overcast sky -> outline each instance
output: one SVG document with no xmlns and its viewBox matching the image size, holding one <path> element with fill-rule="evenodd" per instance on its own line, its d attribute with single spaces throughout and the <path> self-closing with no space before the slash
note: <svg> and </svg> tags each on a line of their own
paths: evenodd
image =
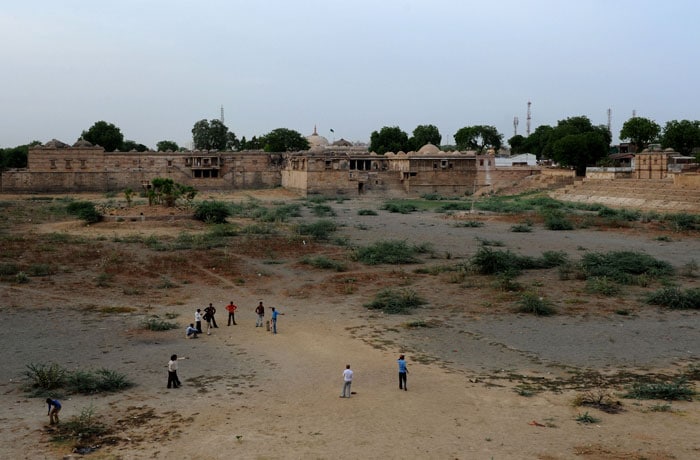
<svg viewBox="0 0 700 460">
<path fill-rule="evenodd" d="M 527 102 L 532 101 L 532 129 L 572 116 L 587 115 L 594 124 L 607 124 L 607 110 L 612 109 L 612 133 L 616 142 L 622 124 L 635 113 L 663 125 L 671 119 L 700 119 L 700 2 L 693 0 L 501 0 L 481 1 L 459 0 L 244 0 L 6 0 L 0 8 L 0 147 L 11 147 L 35 140 L 46 142 L 54 138 L 71 144 L 97 121 L 104 120 L 118 126 L 126 138 L 153 147 L 162 139 L 189 146 L 192 127 L 197 120 L 218 118 L 223 104 L 226 125 L 239 137 L 261 135 L 281 126 L 309 135 L 317 125 L 318 133 L 332 140 L 368 141 L 372 131 L 395 125 L 410 134 L 420 124 L 436 124 L 447 144 L 460 127 L 483 124 L 496 126 L 506 140 L 513 135 L 513 118 L 519 117 L 518 133 L 525 135 Z"/>
</svg>

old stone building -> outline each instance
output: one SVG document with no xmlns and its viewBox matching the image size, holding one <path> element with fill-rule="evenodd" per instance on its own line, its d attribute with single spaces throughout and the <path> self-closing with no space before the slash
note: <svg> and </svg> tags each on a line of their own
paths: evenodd
<svg viewBox="0 0 700 460">
<path fill-rule="evenodd" d="M 261 151 L 241 151 L 111 152 L 82 140 L 70 145 L 55 140 L 43 145 L 30 148 L 27 168 L 2 172 L 0 176 L 0 192 L 91 192 L 117 191 L 130 188 L 136 191 L 156 177 L 169 178 L 176 182 L 203 190 L 235 190 L 285 187 L 302 195 L 318 194 L 355 196 L 368 193 L 387 195 L 417 195 L 428 193 L 456 196 L 500 189 L 526 177 L 542 173 L 537 166 L 497 167 L 493 154 L 477 155 L 473 152 L 444 152 L 430 143 L 416 152 L 390 152 L 380 156 L 361 146 L 355 146 L 343 140 L 332 144 L 314 131 L 307 139 L 311 147 L 308 151 L 288 153 L 269 153 Z"/>
</svg>

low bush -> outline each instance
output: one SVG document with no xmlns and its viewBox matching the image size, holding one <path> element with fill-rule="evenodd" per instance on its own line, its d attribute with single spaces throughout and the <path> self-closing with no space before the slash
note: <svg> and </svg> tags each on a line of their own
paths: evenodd
<svg viewBox="0 0 700 460">
<path fill-rule="evenodd" d="M 671 382 L 636 382 L 631 386 L 623 397 L 627 398 L 640 399 L 682 400 L 692 400 L 696 393 L 684 377 L 681 377 Z"/>
<path fill-rule="evenodd" d="M 420 262 L 418 258 L 416 258 L 416 254 L 422 252 L 424 248 L 407 244 L 405 241 L 390 240 L 388 241 L 379 241 L 369 246 L 358 248 L 353 256 L 359 261 L 368 265 L 389 264 L 408 264 Z"/>
<path fill-rule="evenodd" d="M 371 209 L 361 209 L 359 210 L 358 210 L 357 214 L 361 216 L 375 216 L 379 214 L 375 211 Z"/>
<path fill-rule="evenodd" d="M 417 206 L 411 203 L 405 203 L 396 201 L 398 202 L 388 202 L 384 203 L 381 209 L 394 213 L 408 214 L 414 212 L 418 210 Z"/>
<path fill-rule="evenodd" d="M 588 412 L 583 413 L 585 414 L 578 414 L 578 415 L 575 420 L 580 423 L 585 424 L 590 424 L 597 423 L 601 420 L 591 415 L 590 416 Z"/>
<path fill-rule="evenodd" d="M 658 260 L 646 254 L 628 251 L 613 251 L 606 253 L 586 253 L 581 260 L 580 265 L 586 277 L 606 277 L 619 283 L 626 284 L 636 284 L 643 285 L 648 282 L 648 277 L 655 278 L 671 275 L 674 271 L 672 266 L 666 262 Z"/>
<path fill-rule="evenodd" d="M 0 276 L 13 276 L 15 275 L 20 271 L 18 266 L 16 264 L 12 263 L 0 263 Z"/>
<path fill-rule="evenodd" d="M 517 312 L 524 313 L 533 314 L 537 316 L 549 316 L 554 315 L 556 311 L 548 300 L 534 293 L 525 292 L 517 303 Z"/>
<path fill-rule="evenodd" d="M 93 371 L 80 370 L 70 371 L 55 363 L 48 364 L 28 364 L 24 375 L 30 380 L 26 389 L 35 395 L 45 395 L 49 393 L 54 393 L 58 390 L 64 390 L 69 393 L 93 394 L 94 393 L 119 391 L 128 388 L 133 385 L 124 374 L 104 368 Z"/>
<path fill-rule="evenodd" d="M 303 263 L 311 266 L 315 268 L 324 269 L 329 269 L 334 270 L 338 272 L 342 272 L 347 270 L 347 265 L 342 262 L 334 260 L 324 256 L 306 256 L 300 261 Z"/>
<path fill-rule="evenodd" d="M 459 221 L 454 224 L 454 227 L 463 228 L 476 228 L 483 227 L 484 223 L 479 221 L 469 220 L 467 221 Z"/>
<path fill-rule="evenodd" d="M 594 277 L 587 279 L 586 284 L 586 290 L 588 293 L 599 294 L 607 296 L 614 296 L 620 292 L 620 288 L 618 283 L 607 277 L 603 276 L 601 277 Z"/>
<path fill-rule="evenodd" d="M 84 442 L 89 445 L 100 441 L 100 437 L 110 431 L 101 421 L 103 418 L 95 416 L 94 408 L 91 404 L 89 407 L 82 409 L 80 415 L 74 416 L 58 425 L 52 435 L 52 441 L 61 442 L 72 441 L 76 443 L 75 449 L 80 449 Z"/>
<path fill-rule="evenodd" d="M 306 224 L 300 224 L 297 228 L 297 233 L 301 235 L 307 235 L 319 240 L 325 240 L 329 239 L 330 235 L 337 230 L 337 226 L 335 222 L 326 219 L 322 219 L 312 223 Z"/>
<path fill-rule="evenodd" d="M 647 303 L 674 309 L 700 309 L 700 288 L 690 288 L 685 290 L 675 287 L 666 287 L 648 295 L 647 299 Z"/>
<path fill-rule="evenodd" d="M 415 308 L 427 303 L 422 299 L 412 290 L 401 290 L 383 289 L 377 293 L 373 301 L 364 305 L 367 309 L 380 310 L 386 313 L 393 314 L 404 314 L 408 313 Z"/>
<path fill-rule="evenodd" d="M 102 218 L 102 216 L 93 203 L 88 201 L 75 201 L 67 204 L 66 210 L 68 213 L 75 216 L 89 224 L 99 222 Z"/>
<path fill-rule="evenodd" d="M 172 322 L 166 321 L 157 317 L 148 318 L 142 322 L 142 328 L 153 331 L 163 331 L 175 329 L 179 327 L 178 324 Z"/>
<path fill-rule="evenodd" d="M 566 218 L 564 213 L 560 211 L 552 211 L 544 213 L 544 225 L 546 229 L 557 231 L 574 230 L 574 224 Z"/>
<path fill-rule="evenodd" d="M 317 204 L 312 207 L 312 212 L 315 216 L 320 217 L 331 217 L 336 216 L 336 213 L 331 206 L 322 204 Z"/>
<path fill-rule="evenodd" d="M 218 201 L 205 201 L 198 204 L 195 209 L 194 216 L 197 219 L 204 222 L 214 224 L 224 224 L 227 218 L 232 215 L 232 211 L 229 205 L 226 203 Z"/>
<path fill-rule="evenodd" d="M 25 376 L 29 379 L 28 387 L 32 390 L 46 391 L 60 388 L 65 385 L 67 377 L 67 370 L 56 363 L 40 364 L 31 363 L 26 366 Z"/>
<path fill-rule="evenodd" d="M 564 265 L 568 263 L 568 256 L 563 251 L 545 251 L 541 257 L 537 258 L 526 256 L 521 256 L 510 251 L 494 250 L 483 246 L 478 249 L 476 254 L 471 259 L 472 264 L 478 273 L 487 275 L 503 273 L 518 274 L 521 270 L 528 269 L 546 269 Z"/>
<path fill-rule="evenodd" d="M 524 232 L 522 233 L 528 232 L 532 232 L 532 227 L 531 225 L 523 224 L 518 224 L 511 226 L 510 230 L 512 231 L 510 232 Z"/>
</svg>

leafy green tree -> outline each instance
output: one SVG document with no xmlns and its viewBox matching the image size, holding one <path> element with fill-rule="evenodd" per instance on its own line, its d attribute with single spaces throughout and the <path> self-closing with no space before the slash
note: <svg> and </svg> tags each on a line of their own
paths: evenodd
<svg viewBox="0 0 700 460">
<path fill-rule="evenodd" d="M 397 152 L 402 151 L 406 152 L 411 150 L 408 135 L 397 126 L 391 127 L 384 126 L 380 131 L 374 131 L 371 133 L 369 150 L 377 153 L 378 154 L 384 154 L 388 152 Z"/>
<path fill-rule="evenodd" d="M 261 150 L 264 146 L 262 140 L 256 136 L 254 136 L 248 141 L 244 136 L 241 140 L 240 145 L 240 150 Z"/>
<path fill-rule="evenodd" d="M 309 144 L 306 138 L 297 131 L 284 128 L 277 128 L 272 131 L 261 138 L 260 142 L 266 152 L 277 152 L 300 151 L 309 149 Z"/>
<path fill-rule="evenodd" d="M 547 125 L 539 125 L 529 136 L 525 138 L 523 149 L 526 152 L 535 154 L 539 158 L 544 157 L 545 148 L 549 142 L 550 137 L 554 127 Z"/>
<path fill-rule="evenodd" d="M 429 143 L 434 145 L 440 147 L 442 137 L 437 127 L 433 125 L 418 125 L 413 132 L 413 136 L 408 140 L 411 146 L 411 150 L 417 151 L 418 150 L 425 145 Z"/>
<path fill-rule="evenodd" d="M 113 124 L 105 121 L 98 121 L 86 131 L 82 132 L 81 137 L 91 143 L 103 147 L 107 152 L 111 152 L 121 147 L 124 143 L 124 137 L 120 129 Z"/>
<path fill-rule="evenodd" d="M 169 150 L 174 152 L 179 150 L 179 147 L 177 143 L 173 141 L 163 140 L 164 141 L 160 141 L 156 144 L 157 148 L 157 151 L 162 152 L 167 151 Z"/>
<path fill-rule="evenodd" d="M 12 148 L 0 149 L 0 171 L 12 168 L 26 168 L 27 166 L 28 151 L 30 147 L 42 144 L 38 141 L 34 141 L 27 145 L 23 145 Z"/>
<path fill-rule="evenodd" d="M 680 120 L 673 120 L 667 122 L 663 130 L 663 134 L 661 138 L 663 148 L 672 148 L 680 153 L 684 155 L 691 155 L 694 148 L 700 146 L 700 121 Z"/>
<path fill-rule="evenodd" d="M 130 140 L 126 140 L 119 149 L 122 151 L 127 152 L 134 150 L 138 151 L 139 152 L 144 152 L 148 150 L 148 147 L 143 144 L 136 143 L 135 141 Z"/>
<path fill-rule="evenodd" d="M 525 149 L 525 142 L 526 138 L 522 135 L 516 134 L 507 141 L 511 149 L 511 154 L 516 154 L 528 152 Z"/>
<path fill-rule="evenodd" d="M 229 131 L 228 127 L 218 119 L 214 119 L 210 121 L 204 119 L 195 123 L 192 130 L 193 140 L 195 149 L 206 150 L 230 150 L 238 148 L 239 143 L 234 133 Z"/>
<path fill-rule="evenodd" d="M 149 205 L 158 204 L 162 204 L 167 207 L 171 207 L 175 206 L 177 200 L 183 198 L 189 206 L 198 192 L 194 187 L 182 185 L 175 182 L 169 178 L 162 178 L 158 177 L 151 180 L 152 186 L 148 192 Z"/>
<path fill-rule="evenodd" d="M 544 148 L 543 154 L 564 166 L 570 166 L 575 168 L 578 175 L 585 175 L 585 170 L 587 166 L 595 165 L 597 161 L 608 154 L 611 136 L 606 126 L 594 126 L 586 116 L 578 116 L 559 121 L 557 126 L 550 131 L 548 141 Z"/>
<path fill-rule="evenodd" d="M 457 131 L 454 137 L 457 146 L 459 150 L 475 150 L 480 152 L 487 148 L 492 148 L 497 151 L 502 147 L 503 135 L 499 133 L 495 126 L 477 125 L 476 126 L 464 127 Z"/>
<path fill-rule="evenodd" d="M 656 140 L 661 130 L 660 126 L 652 120 L 641 117 L 633 117 L 626 121 L 623 125 L 619 135 L 621 139 L 627 139 L 636 146 L 638 151 L 640 151 L 646 147 L 650 142 Z"/>
</svg>

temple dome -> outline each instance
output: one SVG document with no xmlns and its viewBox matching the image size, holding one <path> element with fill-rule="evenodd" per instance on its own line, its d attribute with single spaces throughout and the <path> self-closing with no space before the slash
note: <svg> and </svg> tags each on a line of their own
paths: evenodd
<svg viewBox="0 0 700 460">
<path fill-rule="evenodd" d="M 428 143 L 422 147 L 418 150 L 417 154 L 422 155 L 431 155 L 440 154 L 441 152 L 439 148 L 431 143 Z"/>
<path fill-rule="evenodd" d="M 318 135 L 316 128 L 314 125 L 314 130 L 312 134 L 306 137 L 310 148 L 319 147 L 325 147 L 329 145 L 329 141 L 325 137 Z"/>
</svg>

